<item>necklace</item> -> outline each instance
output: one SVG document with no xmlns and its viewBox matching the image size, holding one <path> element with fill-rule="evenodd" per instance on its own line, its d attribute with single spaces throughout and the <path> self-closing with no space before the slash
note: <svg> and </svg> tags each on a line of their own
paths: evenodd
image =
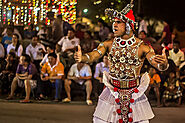
<svg viewBox="0 0 185 123">
<path fill-rule="evenodd" d="M 136 39 L 134 38 L 134 34 L 132 37 L 126 40 L 125 40 L 120 37 L 116 37 L 115 39 L 117 43 L 118 43 L 120 47 L 124 47 L 131 46 L 135 43 L 136 43 Z"/>
</svg>

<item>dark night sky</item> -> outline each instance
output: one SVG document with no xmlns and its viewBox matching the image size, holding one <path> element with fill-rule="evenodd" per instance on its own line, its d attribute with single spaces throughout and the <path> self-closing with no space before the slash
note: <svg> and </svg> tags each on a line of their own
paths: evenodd
<svg viewBox="0 0 185 123">
<path fill-rule="evenodd" d="M 185 0 L 141 0 L 141 13 L 146 16 L 153 17 L 160 19 L 166 20 L 169 21 L 184 20 L 185 23 Z M 98 6 L 94 6 L 92 1 L 96 1 L 94 0 L 78 0 L 78 4 L 77 9 L 79 10 L 83 10 L 84 8 L 88 8 L 89 10 L 89 12 L 87 16 L 91 19 L 93 18 L 90 18 L 96 15 L 97 14 L 105 12 L 103 10 L 108 7 L 107 6 L 105 7 L 103 5 L 99 5 L 99 8 Z M 101 0 L 104 1 L 100 4 L 102 4 L 105 2 L 113 1 L 115 0 Z M 137 9 L 137 4 L 138 0 L 135 0 L 135 9 Z M 129 1 L 131 0 L 127 0 L 125 1 Z M 120 0 L 122 1 L 124 0 Z"/>
</svg>

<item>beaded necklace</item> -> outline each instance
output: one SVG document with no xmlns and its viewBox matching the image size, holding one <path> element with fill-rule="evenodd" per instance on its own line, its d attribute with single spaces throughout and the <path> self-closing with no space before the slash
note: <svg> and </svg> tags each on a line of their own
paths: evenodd
<svg viewBox="0 0 185 123">
<path fill-rule="evenodd" d="M 142 61 L 138 56 L 138 48 L 142 42 L 142 41 L 137 44 L 136 44 L 136 40 L 134 36 L 134 34 L 132 37 L 127 40 L 121 39 L 120 37 L 116 37 L 114 40 L 111 50 L 109 53 L 109 57 L 108 58 L 110 62 L 110 77 L 114 77 L 114 79 L 116 78 L 119 80 L 133 80 L 138 78 L 138 76 L 136 74 L 136 68 L 140 67 L 141 63 L 142 65 Z M 134 45 L 135 43 L 136 45 Z"/>
</svg>

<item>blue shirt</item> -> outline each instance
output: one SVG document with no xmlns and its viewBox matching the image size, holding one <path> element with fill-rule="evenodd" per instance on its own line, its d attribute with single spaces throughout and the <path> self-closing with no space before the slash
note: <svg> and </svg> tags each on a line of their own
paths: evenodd
<svg viewBox="0 0 185 123">
<path fill-rule="evenodd" d="M 11 43 L 12 41 L 12 37 L 4 36 L 2 40 L 2 43 L 5 49 L 8 47 L 8 43 L 5 42 L 7 41 Z"/>
<path fill-rule="evenodd" d="M 105 66 L 104 62 L 101 62 L 97 64 L 96 67 L 95 71 L 94 78 L 99 77 L 103 77 L 103 72 L 105 71 L 109 72 L 109 70 L 108 66 Z"/>
</svg>

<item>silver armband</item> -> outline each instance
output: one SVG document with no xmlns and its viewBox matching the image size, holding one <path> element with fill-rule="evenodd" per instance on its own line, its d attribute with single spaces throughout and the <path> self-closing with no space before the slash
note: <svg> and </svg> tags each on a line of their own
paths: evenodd
<svg viewBox="0 0 185 123">
<path fill-rule="evenodd" d="M 161 65 L 159 64 L 157 64 L 157 66 L 158 70 L 162 71 L 166 71 L 169 67 L 169 64 L 166 65 L 168 66 L 164 69 L 161 69 Z"/>
<path fill-rule="evenodd" d="M 99 46 L 101 46 L 105 47 L 103 43 L 100 43 Z"/>
<path fill-rule="evenodd" d="M 93 50 L 96 51 L 101 55 L 99 56 L 102 56 L 102 52 L 100 50 L 96 49 Z"/>
<path fill-rule="evenodd" d="M 84 55 L 86 56 L 88 60 L 90 60 L 90 56 L 87 54 Z"/>
<path fill-rule="evenodd" d="M 151 56 L 149 59 L 150 63 L 151 63 L 155 56 L 155 55 Z"/>
</svg>

